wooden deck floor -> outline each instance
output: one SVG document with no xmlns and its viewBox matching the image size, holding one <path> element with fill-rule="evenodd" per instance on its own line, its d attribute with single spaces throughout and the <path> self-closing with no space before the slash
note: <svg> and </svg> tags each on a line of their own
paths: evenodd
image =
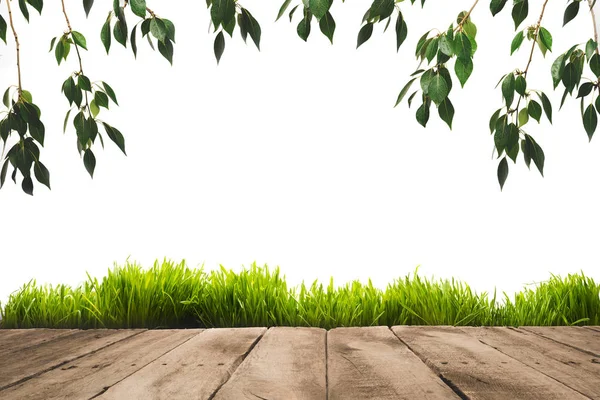
<svg viewBox="0 0 600 400">
<path fill-rule="evenodd" d="M 341 328 L 328 331 L 314 328 L 257 328 L 190 330 L 0 330 L 0 400 L 19 399 L 207 399 L 224 400 L 253 399 L 283 400 L 426 399 L 600 399 L 600 327 L 570 327 L 476 328 L 395 326 L 397 327 Z"/>
</svg>

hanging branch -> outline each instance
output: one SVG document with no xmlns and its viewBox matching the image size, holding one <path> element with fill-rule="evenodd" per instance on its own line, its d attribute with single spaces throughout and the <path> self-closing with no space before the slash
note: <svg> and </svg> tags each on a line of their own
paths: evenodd
<svg viewBox="0 0 600 400">
<path fill-rule="evenodd" d="M 10 0 L 6 0 L 7 7 L 8 11 L 10 25 L 15 39 L 16 47 L 17 68 L 18 72 L 18 93 L 20 98 L 22 91 L 21 75 L 20 62 L 20 44 L 16 30 L 14 26 L 12 12 L 10 4 Z"/>
</svg>

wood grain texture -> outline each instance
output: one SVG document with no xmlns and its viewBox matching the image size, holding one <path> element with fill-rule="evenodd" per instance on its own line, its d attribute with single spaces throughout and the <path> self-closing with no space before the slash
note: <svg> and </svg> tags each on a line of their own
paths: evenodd
<svg viewBox="0 0 600 400">
<path fill-rule="evenodd" d="M 219 400 L 265 399 L 274 400 L 326 400 L 326 330 L 317 328 L 303 328 L 277 327 L 269 329 L 264 336 L 227 382 L 217 393 L 214 399 Z"/>
<path fill-rule="evenodd" d="M 592 329 L 587 329 L 580 327 L 566 327 L 562 326 L 552 327 L 527 327 L 520 327 L 520 329 L 531 332 L 541 336 L 572 347 L 596 357 L 600 357 L 600 333 Z"/>
<path fill-rule="evenodd" d="M 60 336 L 69 335 L 78 331 L 74 330 L 44 329 L 11 329 L 9 330 L 0 330 L 0 358 L 4 358 L 8 357 L 12 354 L 20 352 L 22 349 L 35 346 L 42 343 L 50 341 Z"/>
<path fill-rule="evenodd" d="M 28 347 L 19 352 L 19 357 L 12 357 L 9 362 L 0 362 L 0 390 L 12 385 L 22 380 L 60 366 L 75 359 L 98 350 L 133 335 L 139 334 L 142 330 L 86 330 L 60 336 L 53 340 L 41 343 L 32 347 Z"/>
<path fill-rule="evenodd" d="M 545 399 L 568 400 L 588 399 L 586 397 L 532 368 L 496 350 L 457 328 L 447 327 L 394 326 L 393 330 L 415 353 L 444 378 L 446 382 L 471 399 L 502 400 L 540 400 Z"/>
<path fill-rule="evenodd" d="M 0 392 L 0 397 L 4 400 L 65 399 L 89 399 L 103 392 L 109 387 L 117 383 L 183 343 L 201 332 L 201 330 L 153 330 L 129 337 L 115 344 L 83 357 Z"/>
<path fill-rule="evenodd" d="M 507 328 L 471 327 L 460 327 L 461 330 L 505 354 L 553 378 L 571 388 L 593 399 L 600 399 L 600 362 L 595 362 L 593 357 L 574 349 L 555 342 L 541 338 L 537 335 L 523 330 Z"/>
<path fill-rule="evenodd" d="M 365 328 L 338 328 L 329 331 L 327 335 L 327 348 L 329 400 L 364 399 L 404 399 L 408 400 L 419 399 L 460 399 L 457 395 L 429 368 L 400 341 L 388 327 L 367 327 Z"/>
<path fill-rule="evenodd" d="M 207 399 L 224 383 L 229 379 L 231 375 L 243 360 L 252 347 L 266 331 L 266 328 L 241 328 L 237 329 L 223 328 L 206 330 L 170 352 L 157 359 L 108 390 L 98 398 L 103 400 L 140 399 L 150 400 L 155 399 Z"/>
</svg>

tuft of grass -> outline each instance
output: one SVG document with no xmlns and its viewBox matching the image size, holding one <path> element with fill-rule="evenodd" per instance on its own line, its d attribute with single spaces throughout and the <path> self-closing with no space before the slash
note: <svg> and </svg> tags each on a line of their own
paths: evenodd
<svg viewBox="0 0 600 400">
<path fill-rule="evenodd" d="M 296 326 L 331 328 L 346 326 L 399 325 L 511 326 L 534 325 L 600 325 L 600 286 L 582 273 L 570 275 L 563 279 L 553 275 L 545 282 L 516 294 L 512 300 L 504 292 L 504 303 L 496 302 L 496 292 L 490 300 L 487 293 L 477 294 L 466 284 L 454 279 L 437 281 L 419 277 L 417 268 L 413 274 L 394 281 L 384 291 L 374 287 L 370 279 L 366 285 L 356 281 L 335 288 L 332 277 L 326 287 L 315 280 L 309 287 L 303 282 L 297 287 L 289 288 L 278 268 L 273 270 L 255 265 L 238 273 L 223 268 L 206 274 L 202 269 L 189 269 L 183 261 L 178 264 L 165 260 L 146 270 L 135 263 L 126 262 L 124 266 L 115 265 L 101 281 L 87 274 L 87 281 L 75 288 L 65 285 L 37 285 L 34 279 L 10 296 L 5 306 L 0 305 L 0 328 L 174 328 L 207 327 Z"/>
</svg>

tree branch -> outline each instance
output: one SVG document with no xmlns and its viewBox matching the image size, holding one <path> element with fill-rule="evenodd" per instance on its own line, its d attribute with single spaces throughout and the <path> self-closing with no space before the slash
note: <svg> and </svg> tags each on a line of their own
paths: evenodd
<svg viewBox="0 0 600 400">
<path fill-rule="evenodd" d="M 542 21 L 546 6 L 549 0 L 545 0 L 537 23 L 535 27 L 535 32 L 534 32 L 532 48 L 531 49 L 529 59 L 525 69 L 523 73 L 524 77 L 526 77 L 530 64 L 531 64 L 534 51 Z"/>
<path fill-rule="evenodd" d="M 76 40 L 73 40 L 73 44 L 75 48 L 79 63 L 79 68 L 80 66 L 79 74 L 84 75 L 82 64 L 82 60 L 81 55 L 79 49 L 79 47 L 75 41 Z M 67 13 L 66 14 L 65 4 L 64 0 L 61 0 L 62 8 L 63 13 L 67 24 L 68 30 L 68 34 L 72 35 L 73 30 L 72 29 Z M 89 109 L 89 103 L 87 93 L 87 91 L 84 91 L 86 101 L 86 105 Z"/>
<path fill-rule="evenodd" d="M 592 20 L 594 32 L 594 39 L 597 44 L 598 42 L 598 35 L 596 18 L 595 13 L 593 8 L 594 2 L 594 0 L 588 0 L 588 3 L 590 7 L 590 12 Z M 599 51 L 598 47 L 596 47 L 596 54 L 600 54 Z"/>
<path fill-rule="evenodd" d="M 10 4 L 10 0 L 6 0 L 7 7 L 8 11 L 10 25 L 15 39 L 16 47 L 17 66 L 18 74 L 18 94 L 20 98 L 22 91 L 21 75 L 20 62 L 20 45 L 17 33 L 14 26 L 13 21 L 12 12 Z"/>
</svg>

